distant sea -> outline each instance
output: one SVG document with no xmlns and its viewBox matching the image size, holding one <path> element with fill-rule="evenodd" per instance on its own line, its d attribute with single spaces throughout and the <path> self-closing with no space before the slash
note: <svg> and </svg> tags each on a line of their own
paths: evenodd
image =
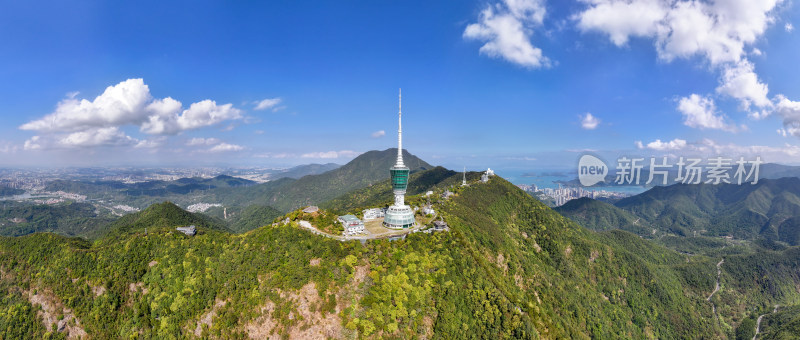
<svg viewBox="0 0 800 340">
<path fill-rule="evenodd" d="M 516 185 L 520 185 L 525 184 L 529 185 L 534 184 L 540 188 L 558 188 L 558 181 L 569 181 L 577 178 L 577 174 L 575 169 L 524 169 L 515 168 L 511 169 L 493 169 L 495 173 Z M 648 189 L 640 186 L 594 186 L 585 189 L 598 191 L 601 190 L 625 193 L 631 195 L 640 194 Z"/>
</svg>

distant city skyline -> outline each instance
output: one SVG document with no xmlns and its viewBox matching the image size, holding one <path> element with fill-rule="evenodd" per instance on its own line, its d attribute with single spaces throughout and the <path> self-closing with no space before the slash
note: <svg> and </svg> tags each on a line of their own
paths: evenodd
<svg viewBox="0 0 800 340">
<path fill-rule="evenodd" d="M 524 169 L 571 169 L 585 151 L 613 160 L 621 155 L 668 156 L 708 154 L 760 156 L 769 163 L 800 164 L 800 54 L 800 38 L 793 28 L 800 17 L 800 7 L 787 0 L 678 1 L 618 0 L 577 1 L 509 0 L 444 3 L 417 2 L 291 3 L 234 3 L 194 2 L 189 6 L 162 2 L 112 3 L 6 2 L 0 6 L 0 120 L 0 167 L 49 166 L 254 166 L 283 167 L 312 163 L 345 163 L 364 152 L 394 147 L 397 89 L 404 88 L 405 149 L 429 162 L 455 169 L 515 168 Z"/>
</svg>

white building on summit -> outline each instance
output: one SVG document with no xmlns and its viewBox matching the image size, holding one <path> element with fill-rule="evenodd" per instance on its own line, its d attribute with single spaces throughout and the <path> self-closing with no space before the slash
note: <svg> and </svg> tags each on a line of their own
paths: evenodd
<svg viewBox="0 0 800 340">
<path fill-rule="evenodd" d="M 387 209 L 384 220 L 384 227 L 395 229 L 400 229 L 412 227 L 415 223 L 414 212 L 409 206 L 404 204 L 404 197 L 407 188 L 410 170 L 403 162 L 402 153 L 402 118 L 401 95 L 400 93 L 399 100 L 398 139 L 398 153 L 396 163 L 390 170 L 391 182 L 395 199 L 394 204 Z"/>
<path fill-rule="evenodd" d="M 365 227 L 362 221 L 353 215 L 346 215 L 338 217 L 338 221 L 342 224 L 344 228 L 343 235 L 347 236 L 362 233 L 365 231 Z"/>
</svg>

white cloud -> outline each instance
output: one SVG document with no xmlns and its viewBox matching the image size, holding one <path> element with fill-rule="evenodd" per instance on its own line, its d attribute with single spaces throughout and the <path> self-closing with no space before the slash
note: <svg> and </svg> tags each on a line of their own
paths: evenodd
<svg viewBox="0 0 800 340">
<path fill-rule="evenodd" d="M 758 56 L 762 56 L 763 54 L 763 53 L 760 49 L 756 48 L 753 48 L 751 52 L 753 55 Z"/>
<path fill-rule="evenodd" d="M 197 150 L 203 152 L 209 152 L 213 153 L 222 152 L 227 152 L 240 151 L 245 149 L 245 147 L 239 145 L 227 143 L 219 139 L 215 138 L 203 138 L 199 137 L 197 138 L 193 138 L 187 141 L 186 144 L 188 146 L 201 147 L 205 147 L 212 146 L 207 149 Z"/>
<path fill-rule="evenodd" d="M 286 153 L 272 153 L 268 152 L 266 153 L 262 153 L 253 155 L 253 157 L 260 158 L 270 158 L 279 159 L 292 158 L 296 158 L 296 154 Z"/>
<path fill-rule="evenodd" d="M 187 147 L 188 146 L 194 146 L 211 145 L 215 145 L 221 143 L 221 140 L 220 140 L 216 138 L 193 138 L 186 142 Z"/>
<path fill-rule="evenodd" d="M 596 31 L 607 34 L 612 42 L 619 46 L 624 45 L 632 37 L 642 37 L 653 38 L 660 58 L 668 61 L 678 58 L 687 58 L 698 55 L 703 56 L 713 65 L 728 62 L 738 62 L 742 57 L 745 45 L 751 44 L 764 33 L 768 25 L 775 21 L 771 13 L 782 0 L 735 0 L 707 2 L 703 1 L 647 0 L 582 0 L 588 5 L 586 9 L 573 17 L 582 31 Z"/>
<path fill-rule="evenodd" d="M 768 86 L 760 81 L 754 70 L 754 66 L 745 57 L 745 47 L 754 43 L 764 34 L 768 26 L 775 22 L 775 8 L 785 0 L 728 0 L 724 1 L 676 0 L 581 0 L 588 6 L 573 17 L 579 29 L 585 32 L 594 31 L 606 34 L 615 45 L 622 46 L 634 37 L 652 38 L 659 58 L 668 62 L 678 58 L 702 57 L 710 65 L 721 72 L 720 84 L 717 88 L 717 93 L 739 100 L 743 110 L 748 111 L 751 117 L 758 118 L 768 115 L 767 111 L 771 106 L 768 96 Z M 753 47 L 751 54 L 763 55 L 759 49 Z M 721 126 L 717 120 L 712 122 L 716 126 Z M 759 108 L 751 110 L 752 105 Z"/>
<path fill-rule="evenodd" d="M 37 135 L 32 137 L 25 142 L 23 148 L 27 150 L 74 148 L 81 148 L 111 146 L 136 146 L 140 141 L 127 135 L 117 127 L 104 127 L 100 128 L 90 128 L 85 130 L 62 134 L 50 134 L 42 136 Z"/>
<path fill-rule="evenodd" d="M 778 95 L 775 99 L 776 102 L 775 107 L 775 111 L 783 120 L 783 128 L 778 131 L 784 136 L 788 134 L 796 137 L 800 137 L 800 101 L 792 101 L 782 95 Z"/>
<path fill-rule="evenodd" d="M 221 143 L 217 145 L 216 145 L 208 150 L 210 152 L 227 152 L 240 151 L 244 149 L 244 147 L 239 145 L 225 143 Z"/>
<path fill-rule="evenodd" d="M 188 109 L 181 111 L 182 103 L 169 97 L 158 99 L 152 97 L 148 87 L 142 79 L 129 79 L 115 85 L 107 87 L 104 92 L 92 100 L 77 99 L 78 92 L 69 93 L 66 98 L 57 104 L 55 111 L 39 119 L 33 120 L 20 126 L 22 130 L 36 131 L 40 133 L 27 141 L 25 148 L 29 150 L 38 148 L 61 147 L 81 147 L 135 145 L 140 147 L 159 144 L 152 141 L 141 141 L 126 135 L 120 128 L 124 126 L 137 126 L 142 133 L 161 135 L 172 135 L 185 131 L 215 125 L 224 121 L 242 118 L 240 111 L 230 104 L 218 105 L 213 100 L 205 100 L 191 104 Z"/>
<path fill-rule="evenodd" d="M 511 156 L 509 157 L 505 157 L 503 158 L 509 160 L 528 161 L 534 161 L 538 160 L 534 157 L 526 156 Z"/>
<path fill-rule="evenodd" d="M 0 153 L 8 154 L 9 153 L 15 153 L 18 151 L 19 147 L 18 145 L 15 145 L 10 142 L 4 141 L 0 141 Z"/>
<path fill-rule="evenodd" d="M 704 129 L 718 129 L 732 132 L 736 132 L 736 127 L 727 123 L 724 115 L 718 115 L 716 111 L 716 107 L 712 98 L 706 97 L 702 97 L 693 93 L 690 97 L 681 98 L 678 105 L 678 110 L 684 115 L 684 125 L 695 128 Z"/>
<path fill-rule="evenodd" d="M 179 114 L 175 111 L 169 112 L 162 114 L 149 116 L 147 121 L 142 124 L 140 130 L 145 133 L 151 134 L 172 135 L 188 130 L 192 130 L 215 125 L 227 120 L 233 120 L 242 118 L 240 110 L 233 108 L 231 104 L 217 105 L 215 101 L 209 100 L 205 100 L 191 104 L 191 106 Z"/>
<path fill-rule="evenodd" d="M 254 110 L 266 110 L 271 108 L 275 108 L 277 110 L 276 106 L 282 102 L 282 98 L 268 98 L 254 103 L 255 105 Z"/>
<path fill-rule="evenodd" d="M 138 143 L 133 147 L 136 148 L 154 149 L 163 145 L 166 141 L 166 137 L 162 136 L 161 137 L 157 137 L 138 141 Z"/>
<path fill-rule="evenodd" d="M 663 142 L 659 139 L 649 143 L 645 146 L 643 146 L 641 141 L 638 140 L 637 147 L 641 149 L 645 148 L 653 150 L 664 151 L 680 150 L 684 149 L 687 145 L 687 140 L 677 139 L 667 142 Z"/>
<path fill-rule="evenodd" d="M 586 113 L 585 115 L 581 116 L 581 125 L 583 129 L 590 130 L 597 128 L 601 121 L 590 113 Z"/>
<path fill-rule="evenodd" d="M 701 153 L 708 154 L 726 155 L 726 157 L 747 156 L 754 157 L 759 156 L 768 161 L 785 161 L 786 157 L 795 157 L 800 156 L 800 146 L 788 144 L 788 143 L 780 147 L 766 146 L 758 145 L 744 146 L 731 143 L 727 144 L 721 144 L 709 139 L 703 139 L 695 144 L 692 148 Z"/>
<path fill-rule="evenodd" d="M 704 139 L 694 142 L 690 142 L 680 139 L 675 139 L 669 142 L 663 142 L 657 139 L 656 141 L 649 143 L 644 147 L 640 141 L 635 142 L 640 149 L 646 148 L 654 151 L 665 152 L 681 151 L 680 156 L 687 157 L 707 156 L 714 155 L 721 156 L 733 159 L 737 157 L 746 157 L 750 160 L 759 157 L 768 162 L 775 162 L 784 161 L 788 157 L 796 157 L 800 156 L 800 146 L 796 145 L 786 144 L 776 147 L 772 146 L 754 145 L 747 146 L 730 143 L 726 144 L 722 144 L 710 139 Z"/>
<path fill-rule="evenodd" d="M 502 58 L 510 62 L 529 68 L 549 67 L 550 63 L 549 59 L 542 54 L 542 50 L 531 44 L 532 28 L 541 26 L 546 12 L 544 0 L 504 0 L 503 2 L 490 5 L 480 13 L 477 23 L 473 23 L 467 26 L 463 33 L 465 39 L 477 40 L 485 43 L 480 49 L 480 53 L 485 54 L 493 58 Z"/>
<path fill-rule="evenodd" d="M 29 122 L 19 127 L 23 130 L 32 130 L 42 132 L 70 132 L 84 130 L 89 128 L 108 127 L 141 123 L 149 114 L 146 108 L 151 99 L 148 87 L 144 84 L 142 79 L 129 79 L 114 86 L 110 86 L 99 96 L 92 100 L 70 98 L 62 100 L 57 106 L 54 112 L 40 119 Z"/>
<path fill-rule="evenodd" d="M 768 107 L 773 105 L 767 97 L 769 91 L 767 85 L 759 81 L 758 77 L 754 71 L 754 65 L 745 59 L 737 63 L 728 65 L 724 69 L 720 84 L 716 90 L 719 93 L 727 95 L 737 99 L 741 101 L 743 110 L 749 111 L 752 103 L 759 107 Z"/>
<path fill-rule="evenodd" d="M 792 23 L 786 23 L 784 27 L 785 31 L 790 33 L 792 32 L 794 28 Z"/>
<path fill-rule="evenodd" d="M 386 132 L 384 130 L 380 130 L 372 133 L 371 136 L 373 138 L 378 138 L 382 137 L 386 135 Z"/>
<path fill-rule="evenodd" d="M 23 148 L 25 150 L 37 150 L 42 149 L 42 147 L 40 143 L 41 137 L 37 135 L 38 136 L 34 136 L 29 139 L 25 141 Z"/>
<path fill-rule="evenodd" d="M 350 150 L 343 150 L 341 151 L 336 151 L 318 152 L 306 153 L 301 155 L 301 158 L 310 158 L 322 159 L 345 158 L 349 158 L 356 157 L 362 153 Z"/>
<path fill-rule="evenodd" d="M 587 1 L 592 5 L 583 12 L 575 16 L 579 28 L 583 31 L 595 30 L 608 34 L 609 38 L 615 45 L 620 46 L 626 45 L 630 37 L 648 37 L 655 36 L 658 32 L 660 23 L 666 15 L 667 10 L 659 0 L 647 0 L 645 1 Z"/>
<path fill-rule="evenodd" d="M 107 128 L 100 128 L 81 131 L 71 133 L 64 137 L 58 140 L 58 144 L 65 147 L 84 147 L 133 145 L 139 142 L 121 131 L 116 127 L 109 127 Z"/>
</svg>

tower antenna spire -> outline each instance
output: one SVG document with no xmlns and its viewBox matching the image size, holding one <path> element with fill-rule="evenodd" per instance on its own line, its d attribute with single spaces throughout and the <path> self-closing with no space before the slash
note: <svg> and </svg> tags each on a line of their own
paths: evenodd
<svg viewBox="0 0 800 340">
<path fill-rule="evenodd" d="M 398 125 L 398 152 L 397 159 L 395 167 L 405 167 L 402 156 L 402 93 L 400 88 L 399 90 L 399 102 Z"/>
</svg>

